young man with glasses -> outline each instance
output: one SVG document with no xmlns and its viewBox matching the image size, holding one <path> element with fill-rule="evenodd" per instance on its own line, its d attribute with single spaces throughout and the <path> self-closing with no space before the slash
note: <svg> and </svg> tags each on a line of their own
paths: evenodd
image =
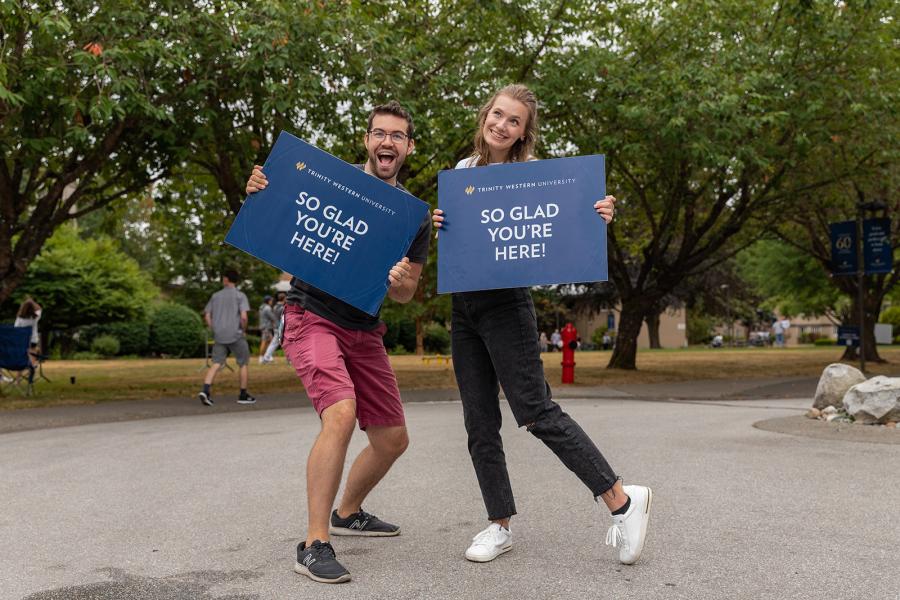
<svg viewBox="0 0 900 600">
<path fill-rule="evenodd" d="M 297 372 L 321 420 L 321 430 L 309 454 L 307 465 L 308 525 L 306 539 L 298 545 L 295 571 L 322 583 L 338 583 L 350 580 L 350 573 L 337 561 L 329 535 L 392 536 L 400 534 L 400 527 L 385 522 L 362 509 L 362 502 L 409 444 L 397 382 L 381 339 L 387 327 L 379 320 L 299 280 L 294 277 L 284 312 L 283 349 Z M 405 191 L 397 181 L 398 172 L 415 146 L 413 124 L 409 113 L 395 101 L 373 108 L 364 140 L 368 157 L 362 168 L 368 173 Z M 431 228 L 430 215 L 426 215 L 405 258 L 390 269 L 388 297 L 404 304 L 412 299 L 428 253 Z M 357 456 L 350 470 L 339 506 L 332 510 L 341 478 L 348 445 L 357 421 L 368 437 L 369 445 Z M 267 179 L 258 165 L 246 185 L 247 194 L 266 188 Z"/>
</svg>

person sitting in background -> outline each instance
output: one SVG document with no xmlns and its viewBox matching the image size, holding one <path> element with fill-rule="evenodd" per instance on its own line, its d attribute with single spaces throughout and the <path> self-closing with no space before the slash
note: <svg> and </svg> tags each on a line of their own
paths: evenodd
<svg viewBox="0 0 900 600">
<path fill-rule="evenodd" d="M 20 306 L 14 324 L 15 327 L 31 327 L 32 331 L 30 343 L 31 351 L 30 353 L 32 364 L 36 364 L 37 357 L 40 353 L 40 337 L 38 327 L 38 323 L 42 314 L 42 309 L 40 305 L 30 297 L 26 297 Z"/>
</svg>

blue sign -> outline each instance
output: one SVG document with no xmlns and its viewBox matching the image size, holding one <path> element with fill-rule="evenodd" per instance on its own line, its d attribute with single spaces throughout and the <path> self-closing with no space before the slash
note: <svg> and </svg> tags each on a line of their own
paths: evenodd
<svg viewBox="0 0 900 600">
<path fill-rule="evenodd" d="M 830 224 L 831 252 L 831 268 L 833 276 L 850 275 L 857 275 L 858 265 L 858 257 L 856 220 Z"/>
<path fill-rule="evenodd" d="M 590 156 L 534 161 L 441 171 L 438 178 L 438 205 L 445 213 L 445 221 L 438 237 L 438 292 L 442 293 L 607 280 L 606 224 L 592 206 L 605 197 L 605 169 L 603 155 Z"/>
<path fill-rule="evenodd" d="M 837 345 L 852 347 L 859 347 L 860 334 L 859 327 L 851 326 L 839 326 L 838 329 Z"/>
<path fill-rule="evenodd" d="M 866 274 L 890 273 L 892 269 L 892 250 L 890 230 L 891 223 L 889 218 L 866 219 L 863 223 L 864 261 Z"/>
<path fill-rule="evenodd" d="M 387 278 L 390 268 L 405 256 L 428 210 L 427 204 L 365 172 L 285 132 L 281 132 L 263 168 L 268 180 L 267 188 L 248 196 L 225 238 L 226 242 L 371 315 L 377 315 L 389 286 Z"/>
</svg>

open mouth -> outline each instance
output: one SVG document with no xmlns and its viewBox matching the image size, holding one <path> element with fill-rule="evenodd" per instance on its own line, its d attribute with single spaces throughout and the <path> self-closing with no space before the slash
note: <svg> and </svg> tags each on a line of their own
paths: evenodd
<svg viewBox="0 0 900 600">
<path fill-rule="evenodd" d="M 396 155 L 390 152 L 380 152 L 376 154 L 378 166 L 382 168 L 389 168 L 394 164 L 396 159 Z"/>
</svg>

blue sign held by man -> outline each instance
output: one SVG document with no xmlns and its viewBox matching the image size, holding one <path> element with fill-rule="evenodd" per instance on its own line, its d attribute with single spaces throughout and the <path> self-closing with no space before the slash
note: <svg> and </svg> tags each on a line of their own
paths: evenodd
<svg viewBox="0 0 900 600">
<path fill-rule="evenodd" d="M 605 196 L 605 171 L 603 155 L 576 157 L 494 165 L 483 168 L 441 171 L 438 180 L 438 205 L 446 216 L 438 240 L 438 293 L 444 293 L 566 283 L 604 281 L 608 279 L 605 222 L 597 216 L 593 204 Z"/>
<path fill-rule="evenodd" d="M 281 133 L 263 167 L 270 183 L 266 188 L 248 196 L 225 238 L 226 242 L 371 315 L 377 315 L 389 287 L 388 274 L 392 266 L 404 257 L 428 211 L 428 204 L 285 132 Z"/>
</svg>

